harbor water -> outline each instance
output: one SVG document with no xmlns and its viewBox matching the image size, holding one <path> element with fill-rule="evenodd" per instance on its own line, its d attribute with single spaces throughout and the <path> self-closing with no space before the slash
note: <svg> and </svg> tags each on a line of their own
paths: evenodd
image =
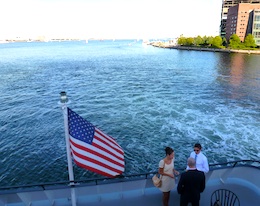
<svg viewBox="0 0 260 206">
<path fill-rule="evenodd" d="M 1 159 L 0 176 L 0 186 L 32 184 L 46 182 L 64 181 L 68 180 L 64 125 L 62 110 L 58 104 L 60 91 L 66 91 L 70 101 L 68 106 L 77 113 L 114 138 L 122 147 L 125 153 L 125 175 L 156 171 L 160 159 L 164 157 L 164 147 L 169 146 L 175 150 L 175 165 L 176 169 L 186 168 L 186 160 L 193 148 L 194 143 L 200 142 L 208 159 L 209 163 L 223 162 L 242 159 L 260 159 L 260 55 L 236 54 L 166 49 L 143 45 L 141 41 L 129 40 L 118 40 L 112 41 L 99 41 L 35 42 L 28 42 L 0 44 L 0 135 L 0 155 Z M 99 176 L 74 165 L 74 173 L 76 181 Z"/>
</svg>

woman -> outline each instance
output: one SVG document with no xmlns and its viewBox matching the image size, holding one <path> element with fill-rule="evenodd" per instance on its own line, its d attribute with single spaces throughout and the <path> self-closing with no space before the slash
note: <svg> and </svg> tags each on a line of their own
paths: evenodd
<svg viewBox="0 0 260 206">
<path fill-rule="evenodd" d="M 180 173 L 174 169 L 174 151 L 172 148 L 168 147 L 165 148 L 166 156 L 166 157 L 159 162 L 159 174 L 162 175 L 162 185 L 159 189 L 163 192 L 163 206 L 168 206 L 170 195 L 170 190 L 172 190 L 174 188 L 175 184 L 174 174 L 177 175 Z"/>
</svg>

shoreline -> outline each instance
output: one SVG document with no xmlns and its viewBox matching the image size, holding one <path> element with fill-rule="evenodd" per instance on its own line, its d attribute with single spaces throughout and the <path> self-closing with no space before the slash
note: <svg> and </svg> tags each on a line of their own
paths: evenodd
<svg viewBox="0 0 260 206">
<path fill-rule="evenodd" d="M 224 49 L 210 48 L 194 47 L 181 46 L 167 45 L 162 46 L 155 44 L 149 44 L 155 47 L 171 49 L 186 50 L 203 51 L 220 52 L 231 53 L 235 53 L 252 54 L 259 54 L 260 56 L 260 50 L 244 50 L 228 49 Z"/>
</svg>

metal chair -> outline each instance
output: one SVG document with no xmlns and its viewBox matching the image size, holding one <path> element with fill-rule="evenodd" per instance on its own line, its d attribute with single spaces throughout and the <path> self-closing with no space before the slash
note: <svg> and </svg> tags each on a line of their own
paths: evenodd
<svg viewBox="0 0 260 206">
<path fill-rule="evenodd" d="M 240 206 L 240 202 L 238 198 L 232 191 L 225 189 L 219 189 L 215 191 L 214 191 L 211 196 L 211 206 Z"/>
</svg>

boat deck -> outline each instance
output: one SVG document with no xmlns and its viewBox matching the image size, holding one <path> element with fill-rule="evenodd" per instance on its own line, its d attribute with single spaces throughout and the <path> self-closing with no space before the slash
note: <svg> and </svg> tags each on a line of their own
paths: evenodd
<svg viewBox="0 0 260 206">
<path fill-rule="evenodd" d="M 151 180 L 152 174 L 145 178 L 141 177 L 129 180 L 117 180 L 117 182 L 105 181 L 101 184 L 91 183 L 82 183 L 73 187 L 61 185 L 52 185 L 41 187 L 18 188 L 9 190 L 0 190 L 0 206 L 25 206 L 29 205 L 34 206 L 73 206 L 71 197 L 74 196 L 76 201 L 76 206 L 109 206 L 113 205 L 134 206 L 157 206 L 162 205 L 162 193 L 153 185 Z M 214 191 L 218 189 L 227 189 L 235 193 L 239 199 L 240 206 L 259 206 L 260 200 L 260 168 L 258 167 L 241 165 L 243 166 L 214 168 L 206 174 L 206 189 L 201 195 L 200 206 L 209 206 L 211 201 L 211 196 Z M 170 205 L 179 205 L 179 195 L 178 195 L 175 187 L 171 192 Z"/>
</svg>

